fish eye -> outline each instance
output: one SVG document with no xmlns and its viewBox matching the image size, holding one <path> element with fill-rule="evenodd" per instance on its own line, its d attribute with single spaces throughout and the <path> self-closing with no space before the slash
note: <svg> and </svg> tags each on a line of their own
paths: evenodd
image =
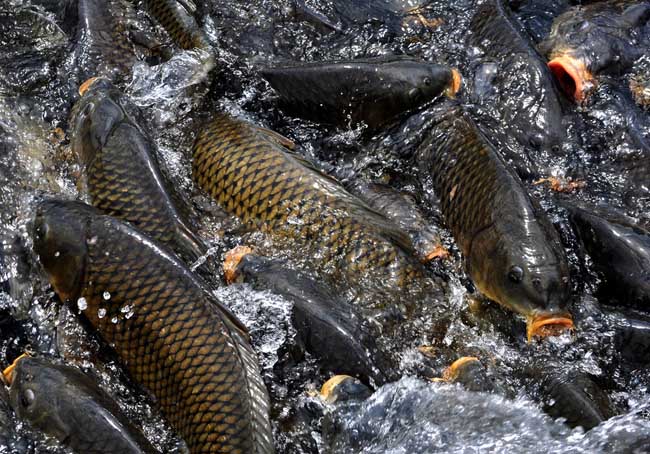
<svg viewBox="0 0 650 454">
<path fill-rule="evenodd" d="M 508 277 L 511 282 L 517 283 L 521 282 L 523 278 L 524 272 L 522 268 L 518 266 L 514 266 L 512 267 L 511 267 L 508 273 Z"/>
<path fill-rule="evenodd" d="M 551 147 L 551 150 L 555 153 L 559 153 L 560 149 L 560 146 L 556 144 Z"/>
<path fill-rule="evenodd" d="M 432 84 L 432 81 L 430 77 L 425 77 L 423 80 L 424 85 L 429 86 Z"/>
<path fill-rule="evenodd" d="M 35 399 L 35 394 L 32 389 L 25 389 L 21 394 L 20 398 L 21 404 L 24 408 L 28 408 L 29 407 L 34 403 Z"/>
</svg>

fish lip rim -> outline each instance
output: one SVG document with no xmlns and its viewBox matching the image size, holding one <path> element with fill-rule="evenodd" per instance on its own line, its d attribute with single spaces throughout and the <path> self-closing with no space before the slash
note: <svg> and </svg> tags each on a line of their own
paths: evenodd
<svg viewBox="0 0 650 454">
<path fill-rule="evenodd" d="M 575 329 L 575 325 L 570 314 L 566 313 L 558 313 L 546 314 L 545 313 L 533 315 L 528 317 L 526 325 L 527 325 L 527 339 L 529 344 L 535 336 L 543 337 L 547 337 L 547 335 L 543 335 L 539 332 L 540 328 L 550 325 L 556 325 L 563 326 L 567 330 L 571 331 Z"/>
</svg>

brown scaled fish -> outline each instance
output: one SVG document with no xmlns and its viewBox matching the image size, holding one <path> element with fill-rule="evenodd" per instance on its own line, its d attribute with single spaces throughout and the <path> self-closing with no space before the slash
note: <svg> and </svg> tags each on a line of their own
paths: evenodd
<svg viewBox="0 0 650 454">
<path fill-rule="evenodd" d="M 412 248 L 409 237 L 382 215 L 374 211 L 347 191 L 335 181 L 311 167 L 308 162 L 282 146 L 276 134 L 222 114 L 217 114 L 198 136 L 193 147 L 193 176 L 198 185 L 212 196 L 225 210 L 275 236 L 289 238 L 304 246 L 315 248 L 313 256 L 322 258 L 320 265 L 329 265 L 355 279 L 359 273 L 377 271 L 387 278 L 384 283 L 402 285 L 421 273 L 420 265 L 410 255 Z"/>
<path fill-rule="evenodd" d="M 557 328 L 572 328 L 573 323 L 565 308 L 569 290 L 569 275 L 565 255 L 557 233 L 540 206 L 529 197 L 521 181 L 507 166 L 504 160 L 478 129 L 475 124 L 460 106 L 447 105 L 443 108 L 428 138 L 420 147 L 418 154 L 423 180 L 431 179 L 435 191 L 441 202 L 442 211 L 458 245 L 465 256 L 467 270 L 477 288 L 486 296 L 502 305 L 527 317 L 528 337 L 544 334 Z"/>
<path fill-rule="evenodd" d="M 177 209 L 175 200 L 161 172 L 157 161 L 155 144 L 129 113 L 137 109 L 106 79 L 91 79 L 82 90 L 83 96 L 74 107 L 71 122 L 71 146 L 83 169 L 86 189 L 93 205 L 107 214 L 127 221 L 152 238 L 169 246 L 187 260 L 194 261 L 207 251 L 207 247 L 192 232 L 182 212 Z"/>
<path fill-rule="evenodd" d="M 441 65 L 404 57 L 383 57 L 379 58 L 292 64 L 285 66 L 264 69 L 259 72 L 280 96 L 282 104 L 291 112 L 308 119 L 347 127 L 363 122 L 373 129 L 392 120 L 398 115 L 417 108 L 444 93 L 451 97 L 460 89 L 461 77 L 457 70 Z"/>
<path fill-rule="evenodd" d="M 61 300 L 74 303 L 83 297 L 87 306 L 82 315 L 114 349 L 131 376 L 154 395 L 164 415 L 185 440 L 192 453 L 274 453 L 273 440 L 268 416 L 269 406 L 268 395 L 259 373 L 256 356 L 250 345 L 245 329 L 186 267 L 164 248 L 121 221 L 99 213 L 96 209 L 78 202 L 45 201 L 39 204 L 34 223 L 34 248 Z"/>
<path fill-rule="evenodd" d="M 177 0 L 145 0 L 144 3 L 147 9 L 162 25 L 172 38 L 177 45 L 183 49 L 201 48 L 210 49 L 207 38 L 198 24 L 194 16 L 196 8 L 190 0 L 183 0 L 182 2 Z"/>
</svg>

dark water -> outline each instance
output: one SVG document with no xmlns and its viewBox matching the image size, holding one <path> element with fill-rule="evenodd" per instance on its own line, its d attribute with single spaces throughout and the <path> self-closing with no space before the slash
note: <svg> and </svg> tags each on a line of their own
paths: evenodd
<svg viewBox="0 0 650 454">
<path fill-rule="evenodd" d="M 448 310 L 446 332 L 438 338 L 422 330 L 422 344 L 461 355 L 477 355 L 510 392 L 508 397 L 464 391 L 459 387 L 408 377 L 379 389 L 366 404 L 323 407 L 314 393 L 330 375 L 301 347 L 291 323 L 291 303 L 267 292 L 254 291 L 243 283 L 219 289 L 219 297 L 249 326 L 273 402 L 273 418 L 278 452 L 365 452 L 372 453 L 453 452 L 646 452 L 650 450 L 648 367 L 620 360 L 615 341 L 616 311 L 606 310 L 593 294 L 599 282 L 567 221 L 561 200 L 608 204 L 649 225 L 650 116 L 642 109 L 630 110 L 626 92 L 627 76 L 604 80 L 586 106 L 567 105 L 565 120 L 569 138 L 558 155 L 528 155 L 525 162 L 516 161 L 524 152 L 508 141 L 508 155 L 516 169 L 533 166 L 540 176 L 582 180 L 585 184 L 574 192 L 560 195 L 528 177 L 528 191 L 538 198 L 561 233 L 570 260 L 573 282 L 571 308 L 576 324 L 575 333 L 527 344 L 523 321 L 488 302 L 477 312 L 459 253 L 441 219 L 431 188 L 418 183 L 409 157 L 425 135 L 430 109 L 424 109 L 381 131 L 340 130 L 295 119 L 277 108 L 272 90 L 255 71 L 263 65 L 294 60 L 310 61 L 403 54 L 458 67 L 465 80 L 460 99 L 486 127 L 494 127 L 494 106 L 478 102 L 475 75 L 485 63 L 479 50 L 465 45 L 474 4 L 468 0 L 458 2 L 385 0 L 375 2 L 305 1 L 314 15 L 297 14 L 292 0 L 199 1 L 204 29 L 217 52 L 216 65 L 208 78 L 202 51 L 175 51 L 172 58 L 154 67 L 140 60 L 124 89 L 143 112 L 171 180 L 191 202 L 201 222 L 200 233 L 212 244 L 214 253 L 204 259 L 220 261 L 225 248 L 246 242 L 273 253 L 269 239 L 258 233 L 245 232 L 194 186 L 190 177 L 191 145 L 197 129 L 213 110 L 222 109 L 280 132 L 300 145 L 299 151 L 349 179 L 362 178 L 386 182 L 413 195 L 452 253 L 450 260 L 429 265 L 429 272 L 443 274 L 450 281 L 443 304 Z M 12 283 L 11 295 L 0 294 L 0 309 L 18 321 L 17 325 L 2 325 L 2 367 L 27 345 L 34 351 L 58 357 L 99 374 L 102 384 L 159 449 L 165 452 L 182 452 L 182 445 L 149 402 L 93 337 L 85 334 L 70 310 L 61 310 L 31 251 L 28 225 L 35 202 L 46 195 L 78 199 L 79 168 L 69 148 L 67 124 L 71 95 L 67 83 L 75 34 L 67 9 L 49 0 L 0 1 L 0 229 L 5 248 L 7 271 L 1 278 Z M 559 370 L 572 368 L 592 375 L 614 402 L 620 414 L 588 432 L 570 428 L 544 414 L 538 403 L 538 378 L 517 372 L 539 363 Z M 9 416 L 0 429 L 0 452 L 67 452 L 62 448 Z M 425 357 L 417 348 L 394 348 L 403 370 L 412 372 L 427 368 L 442 371 L 444 361 Z M 165 43 L 169 41 L 163 30 L 138 10 L 133 25 Z M 329 17 L 326 25 L 313 17 Z"/>
</svg>

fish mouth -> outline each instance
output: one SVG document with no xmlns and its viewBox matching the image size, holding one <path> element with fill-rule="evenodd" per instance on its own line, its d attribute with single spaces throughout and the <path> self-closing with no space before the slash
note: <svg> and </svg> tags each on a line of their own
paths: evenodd
<svg viewBox="0 0 650 454">
<path fill-rule="evenodd" d="M 443 381 L 453 381 L 458 378 L 460 371 L 462 367 L 469 363 L 475 362 L 480 363 L 480 361 L 477 357 L 473 357 L 462 357 L 454 362 L 448 367 L 444 371 L 442 377 Z"/>
<path fill-rule="evenodd" d="M 15 359 L 12 364 L 2 371 L 2 377 L 7 386 L 11 386 L 13 382 L 14 376 L 14 371 L 17 366 L 18 362 L 24 358 L 30 357 L 29 353 L 23 353 Z"/>
<path fill-rule="evenodd" d="M 593 76 L 587 68 L 584 62 L 568 55 L 561 55 L 548 62 L 548 66 L 558 82 L 562 89 L 578 103 L 583 102 L 594 85 L 595 81 Z"/>
<path fill-rule="evenodd" d="M 528 317 L 527 322 L 527 338 L 529 343 L 535 337 L 546 337 L 558 335 L 567 330 L 574 330 L 574 325 L 573 321 L 568 315 L 546 314 L 541 314 Z"/>
<path fill-rule="evenodd" d="M 334 394 L 333 396 L 334 391 L 339 385 L 348 380 L 354 380 L 352 376 L 346 375 L 335 375 L 326 381 L 323 385 L 320 391 L 320 395 L 323 400 L 328 402 L 335 400 Z"/>
<path fill-rule="evenodd" d="M 451 70 L 451 81 L 449 87 L 445 91 L 446 96 L 453 99 L 460 89 L 462 85 L 462 77 L 460 73 L 457 69 L 453 68 Z"/>
<path fill-rule="evenodd" d="M 78 91 L 80 96 L 83 96 L 86 91 L 97 81 L 106 78 L 100 77 L 91 77 L 84 82 L 80 85 Z"/>
<path fill-rule="evenodd" d="M 247 246 L 237 246 L 226 253 L 223 265 L 224 275 L 227 284 L 231 284 L 235 282 L 239 274 L 237 270 L 239 264 L 246 255 L 253 253 L 253 250 Z"/>
</svg>

